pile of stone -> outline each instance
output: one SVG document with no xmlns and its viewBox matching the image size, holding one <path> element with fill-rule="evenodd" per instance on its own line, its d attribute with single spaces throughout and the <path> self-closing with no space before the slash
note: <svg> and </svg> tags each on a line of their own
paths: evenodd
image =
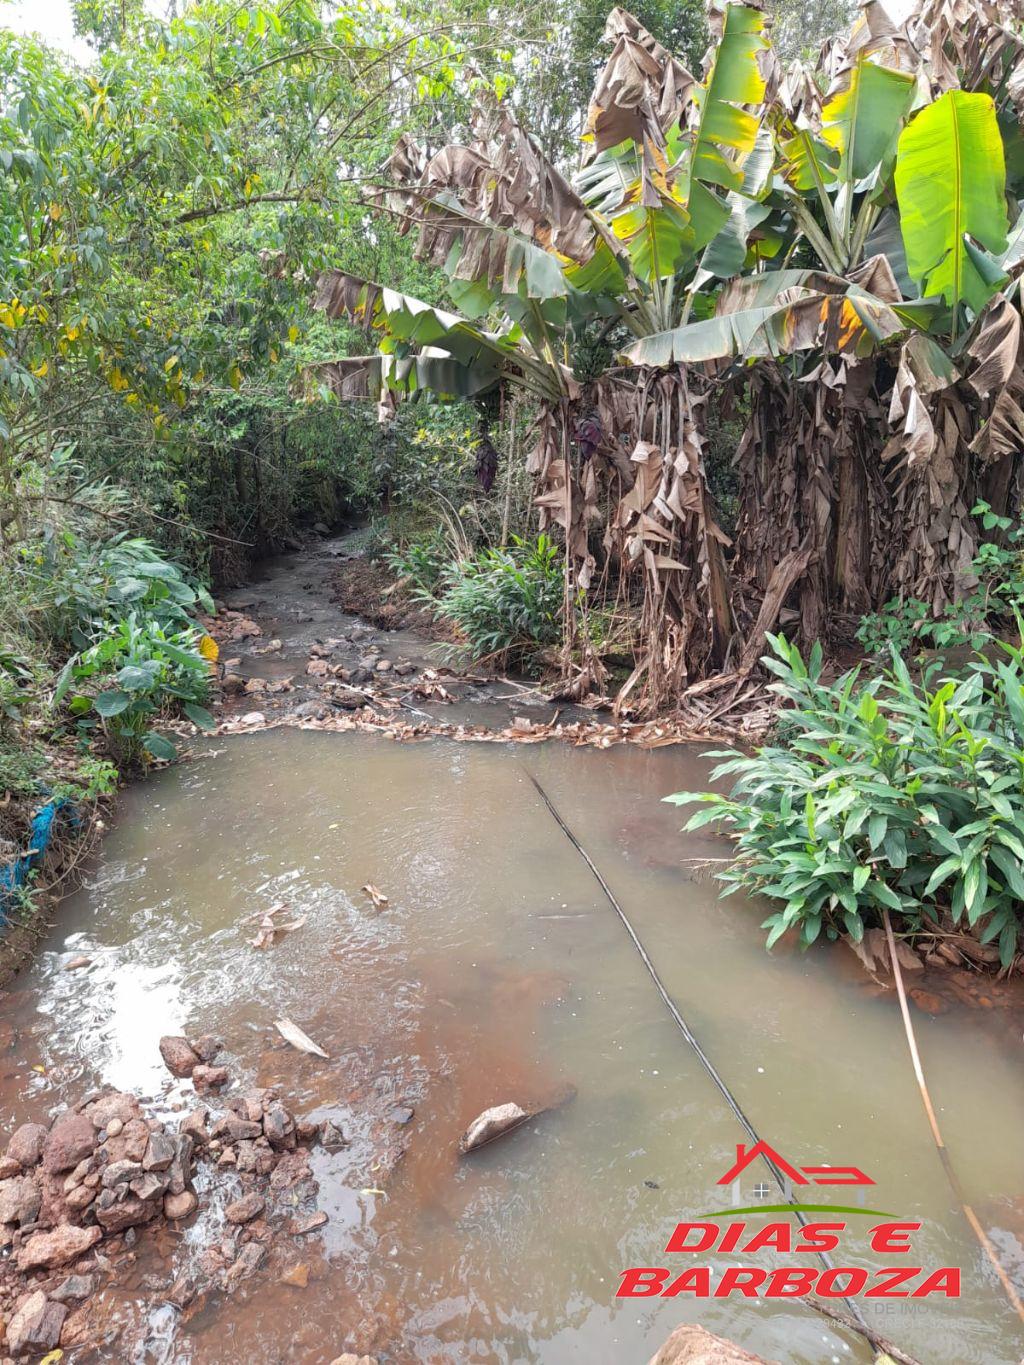
<svg viewBox="0 0 1024 1365">
<path fill-rule="evenodd" d="M 215 1111 L 206 1102 L 192 1109 L 174 1126 L 145 1115 L 136 1096 L 110 1089 L 91 1094 L 48 1124 L 27 1123 L 15 1131 L 0 1162 L 0 1247 L 8 1252 L 0 1261 L 0 1322 L 6 1355 L 18 1357 L 73 1347 L 88 1337 L 88 1301 L 96 1292 L 101 1273 L 108 1274 L 135 1242 L 140 1227 L 159 1221 L 178 1222 L 197 1212 L 199 1201 L 192 1182 L 194 1162 L 206 1161 L 217 1171 L 230 1171 L 230 1189 L 217 1244 L 209 1253 L 205 1281 L 229 1290 L 262 1266 L 271 1234 L 267 1219 L 267 1198 L 288 1189 L 290 1211 L 295 1212 L 298 1184 L 309 1179 L 308 1193 L 314 1192 L 307 1148 L 312 1142 L 345 1143 L 337 1128 L 297 1119 L 272 1088 L 229 1098 Z M 172 1074 L 189 1078 L 204 1097 L 214 1093 L 229 1081 L 227 1069 L 214 1063 L 222 1045 L 215 1039 L 163 1038 L 159 1050 Z M 311 1213 L 292 1221 L 287 1232 L 301 1236 L 328 1221 L 323 1214 Z M 167 1295 L 180 1301 L 195 1297 L 195 1283 L 184 1293 Z M 210 1202 L 225 1197 L 213 1182 Z"/>
</svg>

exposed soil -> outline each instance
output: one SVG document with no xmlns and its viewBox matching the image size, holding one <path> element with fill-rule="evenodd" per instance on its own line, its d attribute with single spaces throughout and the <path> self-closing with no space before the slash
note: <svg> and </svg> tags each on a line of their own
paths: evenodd
<svg viewBox="0 0 1024 1365">
<path fill-rule="evenodd" d="M 408 586 L 394 576 L 382 561 L 357 553 L 341 558 L 332 582 L 332 598 L 347 612 L 357 615 L 383 629 L 413 629 L 430 639 L 450 641 L 455 638 L 451 628 L 431 612 L 428 607 L 414 599 Z"/>
</svg>

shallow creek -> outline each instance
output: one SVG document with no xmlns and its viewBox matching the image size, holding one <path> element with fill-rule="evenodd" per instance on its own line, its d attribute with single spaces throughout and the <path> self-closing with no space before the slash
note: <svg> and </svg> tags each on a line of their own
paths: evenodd
<svg viewBox="0 0 1024 1365">
<path fill-rule="evenodd" d="M 3 1049 L 0 1112 L 6 1130 L 103 1080 L 173 1103 L 184 1093 L 159 1064 L 160 1034 L 215 1032 L 227 1042 L 239 1078 L 280 1085 L 298 1111 L 334 1116 L 352 1141 L 343 1152 L 314 1156 L 327 1227 L 304 1241 L 308 1286 L 266 1282 L 213 1304 L 176 1333 L 173 1313 L 123 1294 L 111 1311 L 147 1316 L 138 1360 L 328 1362 L 350 1344 L 370 1339 L 381 1362 L 644 1362 L 682 1318 L 697 1320 L 770 1358 L 787 1362 L 868 1361 L 866 1349 L 797 1303 L 614 1299 L 619 1273 L 626 1265 L 683 1263 L 662 1251 L 675 1221 L 727 1204 L 717 1183 L 743 1134 L 680 1037 L 591 875 L 536 796 L 526 769 L 537 774 L 630 913 L 690 1021 L 763 1135 L 795 1163 L 856 1163 L 877 1180 L 870 1204 L 926 1223 L 914 1240 L 922 1264 L 963 1266 L 963 1298 L 864 1307 L 869 1321 L 926 1362 L 1016 1362 L 1022 1352 L 1013 1324 L 948 1193 L 919 1107 L 892 997 L 878 997 L 848 954 L 764 955 L 756 912 L 680 865 L 680 859 L 722 849 L 709 838 L 679 837 L 679 812 L 658 802 L 663 793 L 699 784 L 706 770 L 696 751 L 391 743 L 373 736 L 281 730 L 215 742 L 214 751 L 129 790 L 88 885 L 67 902 L 37 961 L 0 1006 Z M 924 1058 L 947 1138 L 986 1225 L 1019 1271 L 1024 1117 L 1018 1034 L 986 1032 L 981 1012 L 917 1015 Z M 539 1100 L 567 1081 L 576 1099 L 464 1160 L 455 1156 L 456 1137 L 479 1110 L 507 1099 Z M 365 1130 L 368 1098 L 378 1107 L 411 1106 L 408 1152 L 380 1194 Z M 253 950 L 243 917 L 280 899 L 309 919 L 266 953 Z M 287 1013 L 331 1054 L 325 1062 L 287 1049 L 271 1025 Z M 182 1259 L 199 1239 L 197 1230 L 158 1233 L 159 1252 Z M 359 888 L 373 881 L 391 900 L 379 913 Z M 873 1264 L 860 1237 L 840 1262 Z M 68 973 L 61 962 L 85 952 L 94 965 Z M 772 1265 L 769 1253 L 714 1261 Z"/>
</svg>

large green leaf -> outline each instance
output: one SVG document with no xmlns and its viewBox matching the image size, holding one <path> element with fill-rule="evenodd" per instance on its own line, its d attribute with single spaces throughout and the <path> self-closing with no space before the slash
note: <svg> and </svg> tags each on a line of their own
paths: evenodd
<svg viewBox="0 0 1024 1365">
<path fill-rule="evenodd" d="M 733 190 L 741 188 L 743 181 L 743 164 L 754 149 L 760 125 L 760 115 L 740 106 L 760 106 L 767 88 L 757 59 L 769 46 L 763 33 L 764 17 L 760 10 L 741 4 L 728 4 L 725 10 L 723 29 L 706 86 L 694 92 L 700 113 L 693 145 L 692 172 L 695 180 Z"/>
<path fill-rule="evenodd" d="M 845 181 L 855 183 L 866 179 L 890 157 L 895 147 L 898 133 L 913 98 L 916 82 L 913 75 L 871 62 L 863 52 L 848 73 L 848 83 L 829 98 L 822 109 L 822 140 L 839 154 L 839 177 Z"/>
<path fill-rule="evenodd" d="M 1002 144 L 992 98 L 986 94 L 951 90 L 926 107 L 906 126 L 899 140 L 895 174 L 896 190 L 909 272 L 924 294 L 941 295 L 955 310 L 965 302 L 977 315 L 998 287 L 999 269 L 995 261 L 988 270 L 984 253 L 997 256 L 1005 250 L 1008 224 L 1005 199 L 1005 170 Z"/>
</svg>

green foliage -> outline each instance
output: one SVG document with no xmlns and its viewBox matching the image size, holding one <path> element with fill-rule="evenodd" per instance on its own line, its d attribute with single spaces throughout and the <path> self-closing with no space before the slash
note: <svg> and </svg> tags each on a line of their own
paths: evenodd
<svg viewBox="0 0 1024 1365">
<path fill-rule="evenodd" d="M 436 530 L 428 536 L 410 541 L 403 547 L 386 553 L 385 560 L 391 570 L 401 579 L 407 580 L 422 598 L 432 598 L 450 562 L 449 550 L 440 531 Z"/>
<path fill-rule="evenodd" d="M 891 648 L 904 656 L 916 648 L 951 649 L 966 646 L 976 650 L 990 640 L 994 631 L 1013 625 L 1018 613 L 1024 612 L 1024 528 L 1009 518 L 994 513 L 989 505 L 980 501 L 971 512 L 980 519 L 984 529 L 1000 538 L 983 543 L 971 563 L 971 574 L 976 586 L 962 598 L 948 605 L 937 618 L 920 599 L 890 600 L 879 612 L 864 616 L 856 636 L 869 654 L 886 656 Z"/>
<path fill-rule="evenodd" d="M 82 653 L 68 660 L 53 696 L 57 706 L 70 694 L 68 710 L 84 733 L 99 726 L 116 758 L 130 764 L 145 752 L 155 759 L 175 759 L 176 749 L 172 742 L 152 728 L 159 718 L 179 709 L 201 729 L 214 729 L 215 721 L 200 703 L 208 699 L 209 667 L 197 648 L 198 633 L 192 628 L 168 632 L 154 617 L 140 617 L 134 612 L 110 625 L 102 637 Z"/>
<path fill-rule="evenodd" d="M 509 663 L 522 663 L 546 645 L 559 639 L 563 592 L 561 555 L 548 536 L 541 534 L 534 543 L 515 537 L 507 549 L 484 549 L 447 567 L 441 580 L 439 600 L 430 602 L 438 615 L 454 624 L 474 659 L 500 659 Z"/>
<path fill-rule="evenodd" d="M 943 914 L 987 943 L 996 939 L 1005 966 L 1016 953 L 1024 900 L 1024 650 L 1002 643 L 995 662 L 979 657 L 960 678 L 944 678 L 935 667 L 916 681 L 896 654 L 887 669 L 863 680 L 856 668 L 829 686 L 821 681 L 821 647 L 816 645 L 806 666 L 795 646 L 770 636 L 773 653 L 763 661 L 778 678 L 772 689 L 786 702 L 779 743 L 759 748 L 755 754 L 722 753 L 711 778 L 735 777 L 732 793 L 680 793 L 666 799 L 677 804 L 706 803 L 688 822 L 687 830 L 718 822 L 736 839 L 737 861 L 719 876 L 732 892 L 743 887 L 779 904 L 764 922 L 768 948 L 790 931 L 807 947 L 820 936 L 847 934 L 857 941 L 890 909 L 898 931 L 910 934 L 938 925 Z"/>
</svg>

